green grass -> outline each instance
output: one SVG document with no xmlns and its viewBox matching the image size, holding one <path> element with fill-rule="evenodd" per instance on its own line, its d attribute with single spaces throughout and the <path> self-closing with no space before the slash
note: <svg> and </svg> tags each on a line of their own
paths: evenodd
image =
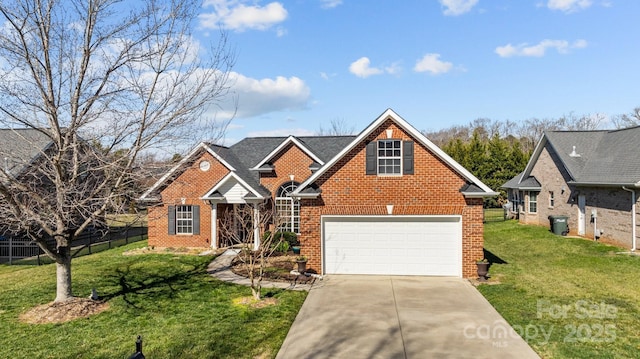
<svg viewBox="0 0 640 359">
<path fill-rule="evenodd" d="M 521 225 L 514 221 L 486 223 L 485 228 L 485 249 L 506 263 L 492 265 L 490 269 L 491 280 L 500 284 L 478 286 L 480 291 L 502 315 L 543 358 L 640 358 L 640 257 L 619 254 L 623 249 L 583 239 L 562 237 L 551 234 L 546 227 Z"/>
<path fill-rule="evenodd" d="M 146 246 L 144 241 L 73 260 L 73 275 L 74 295 L 81 297 L 88 296 L 93 286 L 110 304 L 110 309 L 98 315 L 61 324 L 48 324 L 34 325 L 19 323 L 18 315 L 37 305 L 49 302 L 55 297 L 55 268 L 52 264 L 38 267 L 0 265 L 0 358 L 127 358 L 134 352 L 136 335 L 143 335 L 145 357 L 150 358 L 251 358 L 257 356 L 274 357 L 306 296 L 305 292 L 271 290 L 265 293 L 278 299 L 278 304 L 260 309 L 252 309 L 232 304 L 232 299 L 250 295 L 250 288 L 218 281 L 205 272 L 211 257 L 164 254 L 150 254 L 138 256 L 123 256 L 122 252 L 128 249 Z"/>
</svg>

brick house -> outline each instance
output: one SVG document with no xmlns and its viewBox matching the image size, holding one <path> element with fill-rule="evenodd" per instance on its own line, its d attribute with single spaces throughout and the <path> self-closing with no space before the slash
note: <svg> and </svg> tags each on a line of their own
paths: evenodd
<svg viewBox="0 0 640 359">
<path fill-rule="evenodd" d="M 548 131 L 544 133 L 524 171 L 506 183 L 502 187 L 507 189 L 511 213 L 524 223 L 536 224 L 549 226 L 549 215 L 565 215 L 569 217 L 568 223 L 571 234 L 597 239 L 635 250 L 636 246 L 637 208 L 637 191 L 640 186 L 640 158 L 635 151 L 640 145 L 640 126 L 625 129 L 608 131 Z"/>
<path fill-rule="evenodd" d="M 150 203 L 149 212 L 149 244 L 161 247 L 219 247 L 227 244 L 218 231 L 220 213 L 234 206 L 242 206 L 272 201 L 277 211 L 289 215 L 281 228 L 298 233 L 303 255 L 309 258 L 308 266 L 320 273 L 345 274 L 438 275 L 464 277 L 475 276 L 475 261 L 483 256 L 483 198 L 497 194 L 462 167 L 389 108 L 357 136 L 247 138 L 229 147 L 201 143 L 145 193 L 140 199 Z"/>
</svg>

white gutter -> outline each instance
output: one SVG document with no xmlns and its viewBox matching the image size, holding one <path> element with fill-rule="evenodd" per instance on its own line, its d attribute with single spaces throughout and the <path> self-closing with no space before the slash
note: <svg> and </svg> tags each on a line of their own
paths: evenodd
<svg viewBox="0 0 640 359">
<path fill-rule="evenodd" d="M 621 188 L 626 191 L 631 192 L 632 196 L 632 206 L 631 210 L 632 214 L 632 246 L 631 251 L 635 251 L 636 249 L 636 194 L 635 190 L 633 190 L 629 189 L 624 186 Z"/>
</svg>

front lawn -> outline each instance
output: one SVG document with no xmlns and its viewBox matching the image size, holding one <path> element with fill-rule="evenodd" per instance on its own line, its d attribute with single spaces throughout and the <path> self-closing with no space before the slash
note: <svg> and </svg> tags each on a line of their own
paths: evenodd
<svg viewBox="0 0 640 359">
<path fill-rule="evenodd" d="M 570 238 L 553 235 L 546 227 L 520 225 L 515 221 L 486 223 L 485 228 L 485 249 L 496 257 L 488 256 L 495 262 L 490 269 L 491 281 L 498 284 L 478 286 L 480 291 L 525 340 L 544 358 L 638 358 L 640 349 L 640 257 L 619 254 L 623 249 L 583 239 Z"/>
<path fill-rule="evenodd" d="M 267 294 L 277 299 L 276 305 L 255 309 L 233 303 L 234 299 L 251 295 L 250 288 L 218 281 L 206 273 L 206 268 L 212 257 L 165 254 L 122 256 L 124 250 L 146 246 L 146 241 L 75 259 L 73 263 L 74 294 L 86 298 L 95 286 L 100 296 L 107 298 L 110 309 L 94 316 L 61 324 L 23 324 L 18 319 L 20 314 L 37 305 L 51 301 L 55 295 L 55 267 L 51 265 L 39 266 L 0 266 L 0 358 L 128 358 L 135 350 L 136 335 L 143 335 L 144 353 L 147 358 L 267 358 L 275 356 L 306 296 L 306 292 L 271 290 Z"/>
</svg>

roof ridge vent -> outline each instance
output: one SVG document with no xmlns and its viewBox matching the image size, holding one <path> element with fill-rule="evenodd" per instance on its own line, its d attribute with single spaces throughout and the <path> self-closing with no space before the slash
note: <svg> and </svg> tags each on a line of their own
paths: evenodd
<svg viewBox="0 0 640 359">
<path fill-rule="evenodd" d="M 581 157 L 581 155 L 576 152 L 576 146 L 573 146 L 572 151 L 569 155 L 571 157 Z"/>
</svg>

